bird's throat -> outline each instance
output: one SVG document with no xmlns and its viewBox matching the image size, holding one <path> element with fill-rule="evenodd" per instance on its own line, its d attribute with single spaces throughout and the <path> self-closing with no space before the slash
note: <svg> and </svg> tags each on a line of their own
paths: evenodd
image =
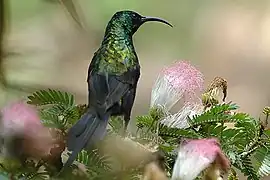
<svg viewBox="0 0 270 180">
<path fill-rule="evenodd" d="M 132 35 L 128 30 L 123 27 L 119 25 L 108 25 L 105 32 L 104 38 L 102 44 L 106 44 L 106 43 L 115 41 L 117 44 L 117 42 L 122 43 L 131 42 L 132 44 Z"/>
<path fill-rule="evenodd" d="M 128 71 L 128 69 L 133 69 L 138 63 L 137 57 L 134 46 L 133 45 L 132 37 L 129 36 L 125 34 L 125 32 L 116 30 L 115 31 L 111 31 L 107 34 L 105 36 L 100 50 L 103 54 L 102 59 L 100 63 L 100 70 L 114 74 L 123 73 Z"/>
</svg>

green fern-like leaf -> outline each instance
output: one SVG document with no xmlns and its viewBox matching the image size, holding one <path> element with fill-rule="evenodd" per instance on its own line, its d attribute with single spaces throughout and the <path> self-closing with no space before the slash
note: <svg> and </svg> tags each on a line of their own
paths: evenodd
<svg viewBox="0 0 270 180">
<path fill-rule="evenodd" d="M 250 117 L 247 115 L 246 114 L 245 118 L 241 119 L 237 121 L 236 122 L 235 127 L 240 129 L 248 136 L 245 136 L 247 142 L 252 141 L 260 136 L 261 127 L 259 121 L 255 120 L 255 119 Z"/>
<path fill-rule="evenodd" d="M 165 114 L 163 109 L 161 108 L 152 108 L 149 110 L 149 114 L 152 118 L 153 119 L 157 121 L 163 118 L 164 118 Z"/>
<path fill-rule="evenodd" d="M 62 118 L 65 122 L 65 126 L 68 125 L 68 127 L 67 128 L 72 126 L 72 125 L 76 123 L 81 116 L 81 112 L 79 110 L 77 106 L 63 107 L 65 106 L 59 105 L 55 105 L 50 108 L 46 109 L 49 111 L 54 114 L 57 114 L 57 116 L 62 117 Z"/>
<path fill-rule="evenodd" d="M 44 126 L 48 127 L 53 128 L 63 129 L 65 125 L 63 121 L 62 123 L 58 115 L 51 113 L 47 111 L 41 111 L 40 113 L 41 121 L 44 125 Z"/>
<path fill-rule="evenodd" d="M 37 91 L 30 96 L 28 96 L 28 103 L 34 105 L 39 106 L 53 104 L 58 104 L 66 106 L 74 106 L 75 103 L 73 95 L 69 93 L 56 90 L 49 89 L 47 90 L 43 90 Z"/>
<path fill-rule="evenodd" d="M 111 117 L 109 123 L 110 127 L 111 127 L 113 132 L 115 133 L 119 133 L 121 130 L 123 126 L 123 121 L 121 117 Z"/>
<path fill-rule="evenodd" d="M 165 167 L 168 172 L 171 173 L 172 171 L 173 165 L 174 167 L 175 160 L 177 157 L 177 151 L 175 151 L 176 147 L 175 145 L 175 147 L 171 146 L 172 147 L 166 147 L 161 145 L 159 148 L 164 152 L 165 156 Z"/>
<path fill-rule="evenodd" d="M 242 168 L 240 169 L 245 176 L 247 176 L 247 179 L 250 180 L 258 180 L 260 179 L 252 164 L 251 160 L 247 157 L 241 159 L 242 161 L 241 160 L 242 166 Z"/>
<path fill-rule="evenodd" d="M 258 175 L 262 177 L 270 175 L 270 151 L 269 147 L 262 147 L 258 148 L 254 156 L 256 159 L 257 160 L 256 165 L 258 168 Z"/>
<path fill-rule="evenodd" d="M 202 125 L 208 123 L 219 123 L 230 122 L 234 122 L 240 119 L 244 118 L 238 115 L 233 115 L 233 116 L 226 112 L 228 112 L 234 110 L 235 110 L 239 107 L 235 104 L 220 104 L 222 105 L 217 105 L 213 107 L 209 110 L 200 115 L 197 115 L 193 116 L 193 118 L 189 120 L 189 122 L 191 126 L 195 126 Z"/>
<path fill-rule="evenodd" d="M 66 107 L 62 106 L 64 105 L 60 105 L 56 104 L 56 105 L 51 106 L 40 110 L 40 113 L 41 119 L 44 125 L 48 127 L 54 127 L 60 129 L 65 130 L 69 128 L 80 118 L 80 114 L 79 110 L 76 106 Z"/>
<path fill-rule="evenodd" d="M 159 130 L 159 135 L 162 137 L 180 138 L 182 137 L 185 138 L 200 138 L 201 136 L 195 132 L 191 130 L 180 129 L 176 128 L 171 128 L 166 126 L 162 126 Z"/>
<path fill-rule="evenodd" d="M 243 129 L 234 128 L 232 129 L 225 129 L 222 133 L 222 139 L 220 139 L 221 143 L 222 143 L 222 147 L 227 148 L 232 148 L 236 151 L 237 150 L 243 150 L 245 147 L 247 143 L 246 139 L 244 138 L 246 135 L 245 131 L 241 130 Z"/>
<path fill-rule="evenodd" d="M 80 163 L 84 164 L 88 169 L 92 171 L 94 170 L 109 171 L 111 170 L 109 158 L 107 156 L 103 156 L 98 153 L 97 149 L 91 150 L 93 151 L 88 152 L 84 150 L 79 153 L 77 157 L 77 161 Z"/>
<path fill-rule="evenodd" d="M 155 133 L 159 124 L 159 120 L 163 118 L 164 117 L 164 113 L 163 113 L 162 109 L 158 108 L 151 108 L 149 112 L 149 115 L 137 116 L 136 121 L 137 128 L 142 129 L 148 129 L 146 130 L 153 132 L 151 133 Z"/>
<path fill-rule="evenodd" d="M 152 129 L 156 129 L 152 126 L 154 125 L 154 120 L 151 116 L 147 115 L 142 115 L 144 116 L 138 116 L 136 119 L 136 124 L 138 128 L 143 128 Z"/>
</svg>

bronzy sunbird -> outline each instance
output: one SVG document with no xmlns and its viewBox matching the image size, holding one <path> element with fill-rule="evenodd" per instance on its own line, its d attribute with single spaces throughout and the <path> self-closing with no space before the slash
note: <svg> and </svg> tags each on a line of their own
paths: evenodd
<svg viewBox="0 0 270 180">
<path fill-rule="evenodd" d="M 172 27 L 172 25 L 166 21 L 159 18 L 149 17 L 145 17 L 133 11 L 119 11 L 113 15 L 106 28 L 104 38 L 99 49 L 95 52 L 88 69 L 88 75 L 87 79 L 88 85 L 88 108 L 86 112 L 72 128 L 68 131 L 67 147 L 69 151 L 73 151 L 63 169 L 66 167 L 71 165 L 77 156 L 78 153 L 84 148 L 91 146 L 103 138 L 106 132 L 106 129 L 110 116 L 116 116 L 120 115 L 124 116 L 124 132 L 126 131 L 129 121 L 136 93 L 137 83 L 140 76 L 140 65 L 133 43 L 132 36 L 144 22 L 155 21 L 164 23 Z"/>
</svg>

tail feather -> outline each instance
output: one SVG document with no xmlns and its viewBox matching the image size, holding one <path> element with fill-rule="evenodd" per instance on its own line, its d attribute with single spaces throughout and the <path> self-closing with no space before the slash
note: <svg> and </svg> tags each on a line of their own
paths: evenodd
<svg viewBox="0 0 270 180">
<path fill-rule="evenodd" d="M 81 117 L 81 118 L 70 130 L 68 134 L 68 143 L 67 141 L 68 150 L 72 150 L 73 152 L 72 153 L 63 167 L 60 173 L 72 164 L 76 158 L 78 154 L 82 149 L 91 144 L 93 144 L 102 139 L 106 131 L 106 129 L 108 122 L 108 116 L 104 119 L 100 119 L 95 113 L 88 111 Z"/>
<path fill-rule="evenodd" d="M 85 114 L 70 128 L 68 132 L 67 145 L 67 149 L 70 151 L 74 151 L 75 147 L 76 148 L 78 141 L 77 141 L 83 134 L 86 131 L 87 127 L 92 125 L 91 122 L 92 122 L 96 115 L 88 110 L 87 110 Z"/>
</svg>

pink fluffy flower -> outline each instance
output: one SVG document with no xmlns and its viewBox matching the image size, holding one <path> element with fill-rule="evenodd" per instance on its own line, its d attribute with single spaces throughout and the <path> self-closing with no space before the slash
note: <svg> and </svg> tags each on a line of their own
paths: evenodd
<svg viewBox="0 0 270 180">
<path fill-rule="evenodd" d="M 170 127 L 179 128 L 185 128 L 189 127 L 188 120 L 188 116 L 202 113 L 202 103 L 200 97 L 203 90 L 204 79 L 202 73 L 188 62 L 186 61 L 178 61 L 171 66 L 164 69 L 159 76 L 152 89 L 151 100 L 151 107 L 159 106 L 164 107 L 167 112 L 167 116 L 160 122 Z M 176 113 L 172 114 L 168 112 L 179 100 L 182 100 L 182 106 L 180 110 Z"/>
<path fill-rule="evenodd" d="M 196 178 L 201 172 L 207 169 L 208 170 L 205 176 L 210 176 L 216 179 L 220 178 L 220 170 L 227 171 L 230 165 L 229 161 L 222 151 L 219 143 L 217 139 L 211 138 L 209 139 L 188 140 L 182 143 L 179 149 L 177 158 L 174 165 L 172 176 L 172 180 L 178 180 L 176 179 L 187 180 L 192 180 Z"/>
<path fill-rule="evenodd" d="M 202 92 L 203 88 L 204 79 L 203 78 L 203 74 L 188 62 L 186 61 L 178 61 L 171 66 L 164 69 L 159 75 L 152 89 L 151 98 L 151 107 L 158 106 L 162 106 L 169 110 L 181 99 L 183 98 L 184 101 L 192 101 L 199 98 L 195 95 L 199 92 Z"/>
<path fill-rule="evenodd" d="M 12 139 L 12 137 L 19 137 L 23 140 L 21 150 L 28 155 L 33 156 L 40 156 L 44 155 L 48 153 L 51 147 L 51 143 L 52 138 L 47 128 L 44 127 L 41 122 L 37 111 L 35 108 L 23 102 L 16 102 L 11 104 L 10 104 L 2 109 L 1 114 L 1 136 L 5 139 Z"/>
<path fill-rule="evenodd" d="M 5 134 L 20 133 L 38 133 L 38 130 L 43 127 L 40 121 L 37 111 L 32 107 L 22 102 L 16 102 L 18 103 L 13 103 L 7 106 L 2 109 L 2 118 L 4 129 Z"/>
</svg>

